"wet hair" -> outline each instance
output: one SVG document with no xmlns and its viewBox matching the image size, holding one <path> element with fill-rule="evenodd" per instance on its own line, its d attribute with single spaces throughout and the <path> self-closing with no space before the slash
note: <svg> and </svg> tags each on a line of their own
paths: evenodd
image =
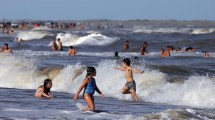
<svg viewBox="0 0 215 120">
<path fill-rule="evenodd" d="M 60 40 L 60 38 L 57 39 Z"/>
<path fill-rule="evenodd" d="M 8 44 L 7 43 L 3 44 L 8 47 Z"/>
<path fill-rule="evenodd" d="M 135 61 L 136 60 L 140 59 L 138 57 L 134 57 Z"/>
<path fill-rule="evenodd" d="M 118 52 L 116 52 L 114 53 L 115 57 L 118 57 Z"/>
<path fill-rule="evenodd" d="M 46 87 L 49 82 L 53 83 L 52 82 L 50 79 L 45 79 L 44 84 L 44 93 L 46 94 L 50 93 L 50 88 L 48 88 Z"/>
<path fill-rule="evenodd" d="M 73 49 L 73 46 L 70 46 L 70 49 Z"/>
<path fill-rule="evenodd" d="M 87 73 L 86 77 L 87 77 L 97 71 L 96 70 L 94 67 L 88 67 L 87 69 Z"/>
<path fill-rule="evenodd" d="M 122 61 L 127 65 L 130 66 L 130 59 L 127 58 Z"/>
</svg>

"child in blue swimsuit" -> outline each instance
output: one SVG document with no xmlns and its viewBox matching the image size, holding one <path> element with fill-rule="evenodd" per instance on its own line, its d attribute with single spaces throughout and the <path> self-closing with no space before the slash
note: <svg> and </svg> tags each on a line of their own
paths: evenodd
<svg viewBox="0 0 215 120">
<path fill-rule="evenodd" d="M 86 77 L 83 81 L 77 92 L 74 97 L 75 102 L 78 98 L 78 96 L 84 87 L 84 89 L 83 96 L 86 103 L 87 103 L 88 107 L 87 106 L 86 111 L 91 111 L 95 110 L 94 98 L 93 95 L 95 91 L 99 93 L 102 98 L 103 96 L 103 95 L 97 86 L 96 83 L 95 78 L 94 80 L 93 76 L 96 76 L 96 71 L 94 67 L 88 67 L 87 69 L 87 73 Z"/>
</svg>

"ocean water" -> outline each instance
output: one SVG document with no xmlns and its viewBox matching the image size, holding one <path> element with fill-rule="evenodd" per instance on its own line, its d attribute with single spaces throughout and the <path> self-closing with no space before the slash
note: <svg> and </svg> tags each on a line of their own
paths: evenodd
<svg viewBox="0 0 215 120">
<path fill-rule="evenodd" d="M 214 74 L 215 70 L 215 28 L 213 25 L 209 26 L 185 26 L 180 24 L 171 26 L 159 25 L 135 25 L 135 21 L 131 21 L 123 28 L 112 27 L 103 29 L 97 29 L 96 26 L 88 26 L 85 30 L 71 29 L 52 29 L 44 27 L 26 30 L 15 30 L 15 33 L 9 35 L 0 33 L 0 46 L 7 42 L 13 50 L 14 54 L 8 54 L 0 53 L 0 67 L 0 119 L 94 119 L 119 119 L 123 120 L 144 119 L 215 119 L 215 78 Z M 86 74 L 86 66 L 94 66 L 98 72 L 95 78 L 98 86 L 105 96 L 104 98 L 100 98 L 97 93 L 95 96 L 96 112 L 86 112 L 80 111 L 79 105 L 86 105 L 81 95 L 77 102 L 73 102 L 73 97 L 80 85 Z M 133 102 L 129 95 L 122 95 L 120 91 L 126 82 L 123 73 L 112 68 L 121 66 L 121 61 L 125 58 L 130 58 L 134 68 L 145 70 L 144 74 L 134 74 L 134 78 L 137 84 L 137 93 L 140 99 L 140 102 Z M 43 82 L 47 77 L 53 80 L 52 94 L 56 97 L 50 99 L 38 99 L 33 96 L 36 90 Z M 193 52 L 171 52 L 171 57 L 159 57 L 160 50 L 171 44 L 174 48 L 192 47 L 197 49 Z M 63 51 L 51 51 L 51 41 L 53 37 L 60 38 L 63 44 Z M 148 46 L 147 51 L 150 53 L 143 56 L 139 53 L 143 42 L 148 42 Z M 76 56 L 67 56 L 67 51 L 70 45 L 74 46 L 78 52 Z M 123 50 L 123 44 L 125 40 L 129 40 L 130 50 Z M 212 58 L 204 58 L 202 51 L 208 51 Z M 113 56 L 115 51 L 119 52 L 120 59 L 115 60 Z M 24 42 L 15 42 L 16 37 L 24 39 Z M 138 60 L 133 59 L 138 56 Z"/>
</svg>

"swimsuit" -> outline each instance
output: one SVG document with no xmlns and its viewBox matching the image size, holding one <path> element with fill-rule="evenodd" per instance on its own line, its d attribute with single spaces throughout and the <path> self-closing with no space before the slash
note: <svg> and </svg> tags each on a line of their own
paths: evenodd
<svg viewBox="0 0 215 120">
<path fill-rule="evenodd" d="M 95 79 L 93 78 L 91 78 L 90 81 L 86 86 L 83 93 L 86 93 L 90 95 L 93 95 L 95 91 L 96 85 Z"/>
<path fill-rule="evenodd" d="M 136 84 L 134 80 L 130 81 L 132 82 L 126 82 L 125 86 L 128 87 L 128 90 L 132 90 L 136 91 Z"/>
</svg>

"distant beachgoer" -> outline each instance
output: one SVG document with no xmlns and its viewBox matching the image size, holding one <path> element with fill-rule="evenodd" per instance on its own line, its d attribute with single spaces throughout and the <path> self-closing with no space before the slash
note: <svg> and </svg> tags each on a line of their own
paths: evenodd
<svg viewBox="0 0 215 120">
<path fill-rule="evenodd" d="M 71 46 L 70 47 L 68 51 L 68 55 L 72 55 L 72 56 L 77 54 L 77 51 L 73 48 L 75 47 Z"/>
<path fill-rule="evenodd" d="M 62 45 L 62 41 L 61 43 L 60 38 L 58 38 L 57 42 L 58 40 L 58 50 L 61 51 L 63 50 Z"/>
<path fill-rule="evenodd" d="M 15 41 L 18 42 L 19 40 L 17 37 Z"/>
<path fill-rule="evenodd" d="M 101 97 L 103 97 L 103 95 L 101 91 L 99 89 L 96 84 L 96 80 L 92 77 L 96 76 L 96 69 L 93 67 L 88 67 L 87 69 L 87 73 L 86 77 L 83 81 L 77 92 L 74 97 L 75 102 L 77 100 L 79 95 L 83 88 L 84 88 L 83 97 L 88 106 L 85 110 L 88 111 L 94 111 L 95 109 L 94 97 L 93 96 L 95 92 L 95 91 L 100 94 Z"/>
<path fill-rule="evenodd" d="M 165 51 L 164 49 L 162 56 L 166 57 L 170 56 L 170 54 L 171 48 L 169 46 Z"/>
<path fill-rule="evenodd" d="M 160 54 L 160 56 L 163 56 L 164 50 L 165 49 L 161 49 Z"/>
<path fill-rule="evenodd" d="M 205 58 L 210 58 L 210 56 L 208 52 L 206 50 L 204 53 Z"/>
<path fill-rule="evenodd" d="M 52 40 L 52 48 L 51 49 L 55 51 L 56 49 L 57 51 L 57 47 L 56 40 L 54 37 Z"/>
<path fill-rule="evenodd" d="M 116 53 L 115 51 L 114 55 L 114 59 L 119 59 L 120 58 L 117 51 Z"/>
<path fill-rule="evenodd" d="M 122 94 L 131 94 L 131 98 L 136 101 L 138 101 L 138 98 L 136 94 L 136 84 L 133 78 L 133 72 L 141 74 L 145 72 L 143 71 L 139 71 L 141 70 L 134 69 L 131 67 L 130 66 L 130 60 L 127 58 L 123 60 L 123 64 L 121 68 L 115 68 L 113 69 L 124 71 L 125 76 L 126 80 L 126 84 L 125 85 L 121 91 Z"/>
<path fill-rule="evenodd" d="M 188 52 L 190 52 L 197 50 L 195 49 L 197 48 L 188 47 L 184 50 Z"/>
<path fill-rule="evenodd" d="M 46 79 L 44 82 L 44 84 L 37 89 L 35 95 L 35 97 L 42 98 L 49 98 L 53 97 L 51 94 L 50 90 L 52 86 L 52 81 L 50 79 Z"/>
<path fill-rule="evenodd" d="M 6 42 L 2 48 L 1 47 L 1 52 L 8 53 L 13 53 L 11 48 L 9 48 L 7 43 Z"/>
<path fill-rule="evenodd" d="M 129 49 L 129 41 L 125 41 L 123 49 L 124 48 L 125 50 Z"/>
<path fill-rule="evenodd" d="M 135 65 L 140 66 L 141 64 L 141 62 L 140 62 L 138 57 L 134 57 L 134 61 L 133 65 Z"/>
<path fill-rule="evenodd" d="M 13 27 L 12 29 L 11 27 L 11 33 L 15 32 L 14 31 Z"/>
<path fill-rule="evenodd" d="M 148 55 L 148 51 L 147 53 L 146 48 L 148 47 L 148 43 L 146 42 L 144 42 L 143 47 L 142 45 L 140 53 L 141 55 L 145 55 L 146 52 Z"/>
</svg>

